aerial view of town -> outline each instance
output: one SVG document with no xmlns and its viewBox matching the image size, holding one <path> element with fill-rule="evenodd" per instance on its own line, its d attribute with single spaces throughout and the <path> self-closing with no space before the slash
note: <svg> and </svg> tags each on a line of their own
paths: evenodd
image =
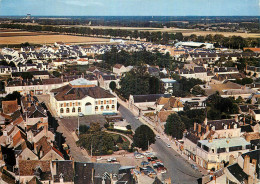
<svg viewBox="0 0 260 184">
<path fill-rule="evenodd" d="M 260 184 L 260 7 L 259 0 L 91 0 L 0 0 L 0 184 Z"/>
</svg>

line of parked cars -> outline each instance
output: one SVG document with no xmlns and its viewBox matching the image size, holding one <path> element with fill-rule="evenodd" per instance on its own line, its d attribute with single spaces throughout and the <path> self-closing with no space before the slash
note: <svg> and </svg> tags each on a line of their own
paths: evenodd
<svg viewBox="0 0 260 184">
<path fill-rule="evenodd" d="M 162 161 L 157 158 L 153 153 L 148 152 L 144 153 L 140 153 L 136 152 L 135 154 L 135 158 L 139 159 L 140 158 L 144 158 L 145 155 L 148 161 L 142 161 L 141 164 L 140 171 L 144 172 L 144 174 L 151 175 L 156 175 L 156 171 L 155 170 L 160 173 L 166 173 L 167 171 L 167 170 L 164 165 Z"/>
</svg>

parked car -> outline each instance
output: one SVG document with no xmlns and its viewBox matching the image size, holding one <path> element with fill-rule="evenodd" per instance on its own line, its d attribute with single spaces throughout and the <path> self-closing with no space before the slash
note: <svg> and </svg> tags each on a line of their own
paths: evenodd
<svg viewBox="0 0 260 184">
<path fill-rule="evenodd" d="M 160 139 L 160 136 L 158 135 L 155 137 L 158 139 Z"/>
<path fill-rule="evenodd" d="M 171 145 L 170 144 L 166 144 L 167 147 L 170 148 L 171 148 Z"/>
<path fill-rule="evenodd" d="M 139 120 L 139 119 L 138 115 L 137 117 L 134 118 L 138 120 Z"/>
<path fill-rule="evenodd" d="M 64 116 L 60 115 L 60 119 L 63 119 L 63 117 Z"/>
<path fill-rule="evenodd" d="M 142 161 L 141 164 L 142 166 L 149 165 L 149 162 L 145 161 Z"/>
</svg>

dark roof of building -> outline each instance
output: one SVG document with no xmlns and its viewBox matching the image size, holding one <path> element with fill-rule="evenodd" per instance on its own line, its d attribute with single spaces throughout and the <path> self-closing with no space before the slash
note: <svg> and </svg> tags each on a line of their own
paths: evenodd
<svg viewBox="0 0 260 184">
<path fill-rule="evenodd" d="M 241 132 L 253 132 L 253 130 L 251 126 L 252 125 L 241 125 L 240 128 L 241 128 Z"/>
<path fill-rule="evenodd" d="M 150 94 L 146 95 L 133 95 L 134 103 L 150 102 L 156 102 L 160 97 L 164 97 L 169 98 L 171 97 L 171 94 Z"/>
<path fill-rule="evenodd" d="M 22 176 L 33 176 L 37 174 L 40 169 L 40 179 L 44 181 L 45 180 L 51 180 L 52 178 L 51 172 L 50 161 L 32 160 L 19 160 L 19 175 Z"/>
<path fill-rule="evenodd" d="M 102 75 L 103 79 L 106 80 L 116 80 L 116 79 L 115 75 Z"/>
<path fill-rule="evenodd" d="M 23 75 L 21 74 L 25 74 L 40 75 L 50 75 L 48 71 L 28 71 L 26 72 L 14 72 L 12 73 L 12 77 L 20 77 Z"/>
<path fill-rule="evenodd" d="M 227 168 L 232 175 L 240 182 L 242 183 L 249 178 L 248 177 L 248 176 L 238 164 L 237 162 L 236 164 L 234 164 L 230 166 L 227 167 Z"/>
<path fill-rule="evenodd" d="M 69 160 L 65 160 L 63 161 L 52 161 L 52 165 L 55 165 L 56 163 L 56 175 L 54 175 L 54 182 L 60 182 L 60 178 L 61 176 L 63 177 L 63 181 L 66 182 L 73 182 L 74 180 L 74 168 L 73 163 L 74 165 L 73 161 Z"/>
<path fill-rule="evenodd" d="M 89 96 L 93 98 L 112 98 L 116 97 L 109 92 L 97 86 L 93 87 L 81 87 L 83 88 L 74 87 L 70 85 L 67 85 L 53 90 L 50 92 L 57 93 L 55 96 L 56 100 L 60 101 L 69 100 L 78 100 L 82 99 L 87 96 Z"/>
<path fill-rule="evenodd" d="M 220 130 L 224 129 L 224 125 L 228 125 L 227 126 L 228 129 L 230 125 L 230 128 L 233 128 L 236 123 L 238 129 L 240 127 L 239 123 L 234 120 L 236 119 L 223 119 L 221 120 L 212 120 L 207 122 L 207 125 L 211 126 L 215 126 L 215 130 Z"/>
<path fill-rule="evenodd" d="M 75 178 L 74 182 L 78 184 L 92 184 L 92 171 L 94 178 L 93 176 L 94 183 L 102 184 L 102 177 L 107 173 L 108 175 L 113 174 L 118 174 L 118 171 L 121 166 L 120 164 L 99 163 L 91 163 L 79 162 L 75 162 Z M 106 181 L 106 183 L 111 183 L 110 179 L 109 177 Z"/>
<path fill-rule="evenodd" d="M 258 146 L 259 148 L 260 144 L 260 139 L 254 139 L 256 140 L 251 140 L 250 142 L 252 146 Z"/>
<path fill-rule="evenodd" d="M 197 144 L 198 140 L 200 140 L 200 138 L 194 134 L 192 133 L 187 133 L 185 136 L 185 137 L 195 144 Z"/>
<path fill-rule="evenodd" d="M 124 66 L 125 65 L 120 64 L 116 64 L 115 66 L 114 64 L 114 68 L 120 69 L 120 68 Z"/>
</svg>

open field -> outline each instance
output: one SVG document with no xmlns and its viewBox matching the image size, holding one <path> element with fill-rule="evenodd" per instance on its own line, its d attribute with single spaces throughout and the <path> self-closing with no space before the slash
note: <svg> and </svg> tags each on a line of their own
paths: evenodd
<svg viewBox="0 0 260 184">
<path fill-rule="evenodd" d="M 9 36 L 1 37 L 0 35 L 0 44 L 19 44 L 27 42 L 35 44 L 51 44 L 56 42 L 73 43 L 90 43 L 105 42 L 109 42 L 109 39 L 100 38 L 90 37 L 73 36 L 69 35 L 38 35 L 30 34 L 34 36 L 29 36 L 31 35 L 24 36 L 20 36 L 22 35 L 15 36 L 15 34 L 11 35 L 13 36 Z M 17 32 L 18 34 L 20 33 L 18 32 Z"/>
<path fill-rule="evenodd" d="M 207 31 L 203 31 L 192 29 L 187 29 L 169 28 L 158 28 L 140 27 L 125 27 L 107 26 L 80 26 L 82 25 L 77 26 L 73 25 L 73 26 L 70 27 L 87 27 L 98 29 L 117 29 L 128 30 L 135 31 L 133 30 L 144 31 L 149 31 L 151 32 L 158 31 L 171 33 L 182 32 L 184 36 L 188 36 L 192 34 L 196 34 L 197 36 L 201 35 L 202 36 L 209 34 L 215 35 L 216 34 L 221 34 L 227 37 L 232 36 L 240 36 L 244 38 L 249 38 L 247 37 L 254 38 L 260 38 L 260 34 L 254 33 L 247 33 L 229 32 L 225 32 Z M 65 27 L 69 27 L 71 26 L 63 26 Z"/>
<path fill-rule="evenodd" d="M 10 32 L 0 32 L 0 37 L 10 37 L 25 36 L 29 36 L 44 35 L 52 35 L 54 34 L 40 32 L 36 32 L 20 31 L 12 31 L 14 32 L 8 31 Z"/>
</svg>

